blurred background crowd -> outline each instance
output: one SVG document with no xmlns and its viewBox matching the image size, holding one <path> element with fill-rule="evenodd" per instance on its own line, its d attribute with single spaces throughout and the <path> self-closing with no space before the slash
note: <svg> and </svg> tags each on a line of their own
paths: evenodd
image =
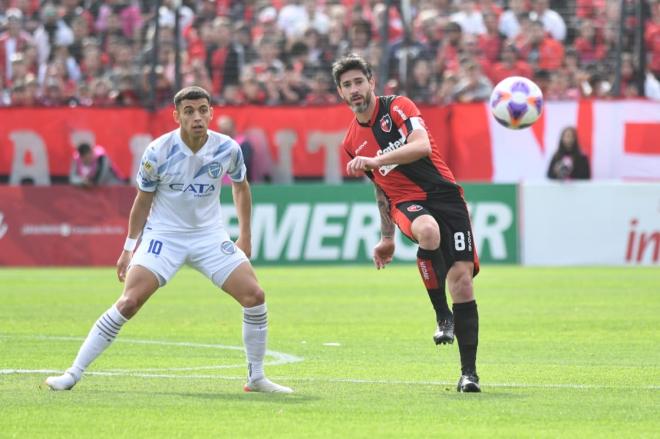
<svg viewBox="0 0 660 439">
<path fill-rule="evenodd" d="M 184 85 L 201 85 L 211 92 L 216 105 L 324 105 L 338 102 L 329 68 L 337 57 L 353 52 L 363 55 L 374 67 L 380 94 L 405 94 L 420 103 L 441 104 L 487 100 L 494 83 L 510 75 L 530 77 L 540 85 L 547 99 L 609 98 L 632 97 L 660 99 L 660 0 L 409 0 L 395 1 L 351 0 L 282 0 L 276 1 L 195 0 L 0 0 L 0 106 L 144 106 L 155 108 L 170 104 L 173 92 Z"/>
</svg>

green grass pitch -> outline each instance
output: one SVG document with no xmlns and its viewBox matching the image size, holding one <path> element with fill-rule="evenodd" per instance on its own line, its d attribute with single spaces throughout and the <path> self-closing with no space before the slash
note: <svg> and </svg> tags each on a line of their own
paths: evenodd
<svg viewBox="0 0 660 439">
<path fill-rule="evenodd" d="M 121 292 L 112 269 L 0 269 L 0 438 L 39 438 L 178 438 L 273 438 L 427 438 L 454 437 L 615 438 L 660 437 L 660 270 L 656 268 L 536 268 L 485 266 L 475 281 L 481 327 L 478 363 L 483 389 L 482 394 L 458 394 L 454 388 L 459 375 L 458 345 L 437 347 L 432 344 L 433 312 L 414 265 L 397 264 L 381 272 L 365 266 L 289 267 L 256 267 L 267 296 L 270 316 L 268 376 L 295 389 L 293 396 L 243 393 L 244 357 L 241 348 L 241 309 L 230 297 L 218 291 L 198 272 L 186 268 L 150 300 L 72 392 L 53 392 L 39 388 L 48 371 L 67 369 L 93 322 Z"/>
</svg>

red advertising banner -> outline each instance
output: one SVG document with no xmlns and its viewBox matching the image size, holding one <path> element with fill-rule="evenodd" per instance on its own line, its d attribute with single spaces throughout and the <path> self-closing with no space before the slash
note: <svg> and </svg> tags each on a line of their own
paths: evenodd
<svg viewBox="0 0 660 439">
<path fill-rule="evenodd" d="M 0 186 L 0 266 L 70 265 L 89 266 L 114 266 L 121 251 L 127 231 L 127 220 L 136 190 L 127 186 L 85 190 L 70 186 L 54 185 L 47 187 L 17 186 Z"/>
<path fill-rule="evenodd" d="M 18 169 L 37 169 L 51 176 L 64 177 L 68 175 L 73 150 L 80 141 L 101 144 L 125 177 L 133 177 L 142 153 L 150 141 L 176 127 L 170 108 L 153 114 L 140 109 L 47 109 L 0 108 L 0 175 L 10 176 Z M 339 180 L 345 173 L 344 166 L 348 159 L 340 146 L 349 123 L 354 116 L 346 106 L 305 108 L 241 107 L 216 108 L 210 128 L 219 131 L 218 120 L 223 114 L 233 118 L 238 132 L 247 134 L 254 148 L 257 165 L 266 169 L 264 173 L 274 173 L 283 183 L 295 177 L 324 178 L 334 172 Z M 439 148 L 446 154 L 448 149 L 447 108 L 422 108 L 423 114 Z"/>
<path fill-rule="evenodd" d="M 446 162 L 459 181 L 506 182 L 545 179 L 548 165 L 558 146 L 562 131 L 569 126 L 577 127 L 580 146 L 590 159 L 593 179 L 660 179 L 660 102 L 637 100 L 612 101 L 548 102 L 539 121 L 529 129 L 511 130 L 499 126 L 491 116 L 487 104 L 468 104 L 443 107 L 421 107 L 423 116 Z M 125 177 L 134 178 L 143 152 L 151 140 L 176 127 L 170 108 L 152 114 L 142 109 L 46 108 L 38 109 L 0 108 L 0 177 L 15 185 L 27 181 L 42 185 L 51 184 L 51 178 L 66 180 L 74 147 L 83 141 L 104 146 Z M 339 183 L 345 175 L 345 165 L 348 159 L 340 145 L 353 114 L 344 104 L 327 107 L 216 107 L 211 129 L 218 130 L 219 117 L 226 115 L 234 119 L 238 134 L 246 136 L 253 148 L 251 167 L 253 181 L 269 180 L 279 183 L 291 183 L 297 178 L 321 179 L 328 183 Z"/>
</svg>

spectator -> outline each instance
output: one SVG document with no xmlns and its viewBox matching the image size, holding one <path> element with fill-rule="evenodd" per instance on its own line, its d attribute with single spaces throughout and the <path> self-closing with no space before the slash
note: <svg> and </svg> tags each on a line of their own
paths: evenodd
<svg viewBox="0 0 660 439">
<path fill-rule="evenodd" d="M 579 98 L 579 90 L 570 84 L 569 78 L 564 71 L 558 70 L 550 74 L 549 84 L 544 93 L 544 98 L 547 100 L 574 100 Z"/>
<path fill-rule="evenodd" d="M 460 54 L 461 58 L 469 58 L 479 63 L 481 67 L 481 72 L 489 76 L 492 65 L 489 59 L 483 55 L 479 41 L 480 36 L 471 34 L 465 34 L 462 39 L 461 43 Z"/>
<path fill-rule="evenodd" d="M 337 103 L 336 93 L 331 91 L 332 83 L 331 79 L 323 71 L 319 71 L 315 75 L 311 82 L 311 88 L 305 99 L 305 105 L 328 105 Z"/>
<path fill-rule="evenodd" d="M 651 10 L 652 18 L 647 22 L 645 32 L 645 41 L 649 55 L 649 60 L 648 64 L 651 71 L 658 77 L 660 77 L 660 1 L 655 1 Z"/>
<path fill-rule="evenodd" d="M 74 41 L 74 36 L 73 32 L 66 22 L 59 17 L 57 7 L 51 3 L 47 3 L 41 7 L 41 24 L 34 33 L 34 39 L 38 49 L 40 63 L 44 63 L 49 59 L 51 52 L 55 46 L 70 46 Z"/>
<path fill-rule="evenodd" d="M 242 68 L 240 62 L 239 52 L 232 40 L 231 27 L 230 21 L 224 17 L 217 17 L 212 23 L 213 35 L 211 44 L 208 49 L 207 62 L 211 75 L 213 86 L 213 96 L 219 96 L 226 85 L 234 85 L 238 83 L 240 72 Z"/>
<path fill-rule="evenodd" d="M 113 27 L 117 25 L 123 36 L 129 39 L 138 39 L 139 35 L 139 31 L 142 26 L 142 17 L 139 6 L 135 2 L 120 0 L 104 0 L 98 11 L 98 17 L 95 24 L 95 29 L 97 32 L 104 33 L 108 31 L 109 27 Z M 116 24 L 112 22 L 116 19 Z"/>
<path fill-rule="evenodd" d="M 588 19 L 582 20 L 578 31 L 578 35 L 574 42 L 574 46 L 579 58 L 581 64 L 589 64 L 601 61 L 605 58 L 606 52 L 606 47 L 603 41 L 602 36 L 597 33 L 592 20 Z"/>
<path fill-rule="evenodd" d="M 489 99 L 493 87 L 490 81 L 481 71 L 480 64 L 474 60 L 470 59 L 463 62 L 459 81 L 454 88 L 453 93 L 453 99 L 458 102 L 466 103 L 484 101 Z"/>
<path fill-rule="evenodd" d="M 409 80 L 407 96 L 413 101 L 427 103 L 433 103 L 437 92 L 437 85 L 433 75 L 432 65 L 430 60 L 426 58 L 419 58 L 414 61 L 412 69 L 412 74 Z"/>
<path fill-rule="evenodd" d="M 491 70 L 490 78 L 494 85 L 507 77 L 512 76 L 522 76 L 531 79 L 533 78 L 533 71 L 529 63 L 519 59 L 517 49 L 512 43 L 503 48 L 500 62 L 495 63 Z"/>
<path fill-rule="evenodd" d="M 526 0 L 510 0 L 508 9 L 501 14 L 499 18 L 498 25 L 499 30 L 507 39 L 512 40 L 520 33 L 520 28 L 519 17 L 528 16 L 529 12 Z"/>
<path fill-rule="evenodd" d="M 286 34 L 287 38 L 292 38 L 300 36 L 301 31 L 297 25 L 304 22 L 306 23 L 308 18 L 304 5 L 302 4 L 302 0 L 285 0 L 285 4 L 279 11 L 277 19 L 277 28 Z"/>
<path fill-rule="evenodd" d="M 644 91 L 645 96 L 650 99 L 656 101 L 660 101 L 660 82 L 654 75 L 651 71 L 647 71 L 645 76 Z"/>
<path fill-rule="evenodd" d="M 577 137 L 577 131 L 575 127 L 565 127 L 561 134 L 558 148 L 551 160 L 547 173 L 548 178 L 559 180 L 590 179 L 591 177 L 590 165 L 587 156 L 583 154 L 580 148 Z"/>
<path fill-rule="evenodd" d="M 440 16 L 437 10 L 434 8 L 421 11 L 415 22 L 415 39 L 423 43 L 432 53 L 436 53 L 442 42 L 442 29 L 446 23 L 445 18 Z"/>
<path fill-rule="evenodd" d="M 499 59 L 502 46 L 502 36 L 499 31 L 497 17 L 493 12 L 488 12 L 483 14 L 484 22 L 486 30 L 484 34 L 478 36 L 478 42 L 479 48 L 484 57 L 490 64 L 494 63 Z"/>
<path fill-rule="evenodd" d="M 93 149 L 89 143 L 80 143 L 74 153 L 69 179 L 71 184 L 87 188 L 105 185 L 109 185 L 124 184 L 125 182 L 107 155 L 105 150 L 102 146 L 96 145 Z"/>
<path fill-rule="evenodd" d="M 369 57 L 369 44 L 372 38 L 372 30 L 371 23 L 368 21 L 363 19 L 359 19 L 353 22 L 349 30 L 349 36 L 348 45 L 343 48 L 339 55 L 343 56 L 349 53 L 355 53 L 365 57 Z"/>
<path fill-rule="evenodd" d="M 6 31 L 0 34 L 0 69 L 2 69 L 4 79 L 4 83 L 0 84 L 4 88 L 9 86 L 13 77 L 12 72 L 11 61 L 15 54 L 24 50 L 28 45 L 32 44 L 33 40 L 32 36 L 28 33 L 21 29 L 23 14 L 19 9 L 11 8 L 6 11 Z"/>
<path fill-rule="evenodd" d="M 113 93 L 113 87 L 111 81 L 105 78 L 97 78 L 92 81 L 90 86 L 92 95 L 92 105 L 97 108 L 110 107 L 115 105 L 115 99 L 116 93 Z"/>
<path fill-rule="evenodd" d="M 264 105 L 267 99 L 267 95 L 265 90 L 256 78 L 253 72 L 250 71 L 243 75 L 243 77 L 241 81 L 243 97 L 243 103 L 251 105 Z"/>
<path fill-rule="evenodd" d="M 484 23 L 482 13 L 477 7 L 475 0 L 464 0 L 459 3 L 459 11 L 450 16 L 450 20 L 460 25 L 463 33 L 479 35 L 486 33 L 486 29 Z"/>
<path fill-rule="evenodd" d="M 39 100 L 40 106 L 49 107 L 57 107 L 65 105 L 67 102 L 63 92 L 64 86 L 63 82 L 59 76 L 49 76 L 45 81 L 43 88 L 43 92 Z"/>
<path fill-rule="evenodd" d="M 457 74 L 449 71 L 444 72 L 443 79 L 437 92 L 435 101 L 439 104 L 444 105 L 451 104 L 454 100 L 454 96 L 453 92 L 456 87 L 458 83 L 458 78 Z"/>
<path fill-rule="evenodd" d="M 541 22 L 537 21 L 532 21 L 530 31 L 528 38 L 519 49 L 524 59 L 526 59 L 535 71 L 542 70 L 546 70 L 551 71 L 559 69 L 562 65 L 564 56 L 564 48 L 561 42 L 546 36 Z"/>
<path fill-rule="evenodd" d="M 440 72 L 449 71 L 453 73 L 457 73 L 459 69 L 459 53 L 461 48 L 462 32 L 460 25 L 454 22 L 449 22 L 445 25 L 444 32 L 443 42 L 440 49 L 437 53 L 436 61 Z"/>
<path fill-rule="evenodd" d="M 533 20 L 538 20 L 542 22 L 544 30 L 550 34 L 552 38 L 558 41 L 563 41 L 566 37 L 566 25 L 564 20 L 559 13 L 549 8 L 549 0 L 532 0 L 532 10 L 529 17 Z"/>
</svg>

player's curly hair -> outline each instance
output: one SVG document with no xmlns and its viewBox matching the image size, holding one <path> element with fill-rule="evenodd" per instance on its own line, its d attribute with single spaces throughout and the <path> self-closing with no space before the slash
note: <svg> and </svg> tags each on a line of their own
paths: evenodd
<svg viewBox="0 0 660 439">
<path fill-rule="evenodd" d="M 372 71 L 371 67 L 367 61 L 359 55 L 352 53 L 341 58 L 334 62 L 332 68 L 332 73 L 336 86 L 340 87 L 339 81 L 341 76 L 346 72 L 352 70 L 359 70 L 370 80 L 372 77 Z"/>
<path fill-rule="evenodd" d="M 211 97 L 209 93 L 204 89 L 198 86 L 190 86 L 182 89 L 175 94 L 173 101 L 174 101 L 174 106 L 178 108 L 180 103 L 184 100 L 206 99 L 210 105 L 211 101 Z"/>
</svg>

